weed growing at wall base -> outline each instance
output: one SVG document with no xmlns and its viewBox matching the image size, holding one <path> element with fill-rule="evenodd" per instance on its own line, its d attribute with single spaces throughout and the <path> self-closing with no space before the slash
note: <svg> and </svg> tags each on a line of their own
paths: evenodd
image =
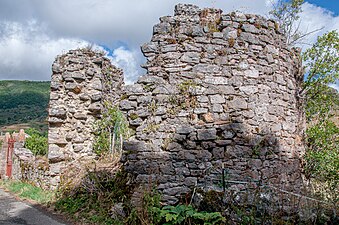
<svg viewBox="0 0 339 225">
<path fill-rule="evenodd" d="M 165 225 L 216 225 L 220 225 L 225 224 L 226 219 L 222 216 L 220 212 L 209 212 L 199 211 L 191 205 L 180 204 L 173 206 L 162 206 L 160 200 L 161 202 L 161 195 L 155 189 L 150 192 L 144 191 L 142 209 L 132 210 L 127 219 L 126 224 L 140 224 Z"/>
</svg>

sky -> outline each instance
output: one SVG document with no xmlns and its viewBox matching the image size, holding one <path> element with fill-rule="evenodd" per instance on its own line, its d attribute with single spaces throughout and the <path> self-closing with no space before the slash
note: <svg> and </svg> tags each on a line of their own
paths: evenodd
<svg viewBox="0 0 339 225">
<path fill-rule="evenodd" d="M 106 50 L 113 64 L 123 69 L 126 83 L 131 83 L 146 72 L 140 66 L 145 60 L 140 50 L 140 46 L 150 40 L 153 26 L 159 21 L 159 17 L 167 15 L 173 15 L 174 7 L 177 3 L 192 3 L 201 7 L 213 7 L 222 9 L 224 13 L 237 10 L 247 13 L 255 13 L 268 17 L 274 0 L 52 0 L 0 0 L 0 80 L 50 80 L 51 74 L 51 66 L 56 56 L 65 53 L 71 49 L 92 45 L 96 48 Z M 301 15 L 301 26 L 305 32 L 319 28 L 323 29 L 308 36 L 304 42 L 309 44 L 302 47 L 305 48 L 316 41 L 317 36 L 321 35 L 327 31 L 339 28 L 339 0 L 307 0 L 302 7 L 303 11 Z"/>
</svg>

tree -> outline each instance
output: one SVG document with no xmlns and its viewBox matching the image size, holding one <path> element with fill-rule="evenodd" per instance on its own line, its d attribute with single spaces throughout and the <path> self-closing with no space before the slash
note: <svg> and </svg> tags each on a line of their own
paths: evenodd
<svg viewBox="0 0 339 225">
<path fill-rule="evenodd" d="M 339 36 L 337 31 L 330 31 L 317 39 L 317 42 L 310 48 L 305 51 L 303 55 L 303 60 L 306 67 L 307 74 L 305 74 L 306 78 L 303 89 L 301 94 L 307 94 L 307 102 L 311 102 L 313 98 L 319 98 L 318 103 L 325 103 L 329 104 L 331 103 L 328 98 L 328 85 L 334 82 L 339 79 Z M 319 110 L 323 112 L 323 109 Z"/>
<path fill-rule="evenodd" d="M 307 149 L 305 157 L 306 161 L 305 170 L 308 176 L 326 183 L 335 191 L 337 187 L 339 179 L 339 127 L 332 122 L 333 115 L 339 108 L 339 93 L 327 86 L 339 79 L 339 36 L 337 31 L 331 31 L 318 38 L 317 42 L 303 53 L 303 58 L 307 73 L 301 94 L 305 99 L 305 106 L 306 118 L 308 125 L 306 132 L 306 139 Z"/>
<path fill-rule="evenodd" d="M 272 18 L 279 24 L 279 27 L 283 34 L 285 34 L 287 39 L 287 44 L 290 46 L 297 44 L 304 38 L 310 34 L 323 29 L 323 28 L 316 29 L 309 32 L 302 32 L 300 29 L 301 21 L 299 16 L 302 11 L 302 5 L 304 2 L 304 0 L 280 0 L 272 2 L 272 9 L 269 13 Z"/>
<path fill-rule="evenodd" d="M 316 43 L 310 48 L 303 53 L 303 60 L 306 72 L 302 89 L 298 95 L 304 100 L 304 108 L 307 122 L 306 139 L 307 150 L 305 158 L 307 163 L 305 169 L 309 176 L 325 182 L 335 186 L 338 182 L 339 176 L 339 128 L 332 122 L 333 114 L 339 107 L 339 95 L 336 91 L 329 87 L 330 84 L 336 82 L 339 78 L 339 74 L 338 70 L 339 64 L 339 36 L 337 31 L 331 31 L 318 38 Z M 269 11 L 272 18 L 278 22 L 281 30 L 287 37 L 287 44 L 290 46 L 297 44 L 300 40 L 316 30 L 308 33 L 302 33 L 300 30 L 300 14 L 302 11 L 302 5 L 305 0 L 278 0 L 273 5 L 273 10 Z"/>
</svg>

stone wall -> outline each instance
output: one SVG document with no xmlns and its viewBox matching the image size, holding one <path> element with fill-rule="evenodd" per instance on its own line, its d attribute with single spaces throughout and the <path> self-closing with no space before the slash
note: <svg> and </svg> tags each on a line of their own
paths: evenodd
<svg viewBox="0 0 339 225">
<path fill-rule="evenodd" d="M 160 23 L 154 26 L 152 40 L 141 48 L 147 60 L 144 66 L 147 70 L 147 75 L 140 77 L 136 84 L 122 87 L 121 71 L 111 66 L 110 61 L 88 50 L 75 50 L 57 58 L 53 66 L 49 115 L 49 152 L 50 170 L 56 185 L 62 169 L 69 162 L 95 156 L 92 150 L 93 138 L 92 125 L 96 118 L 100 118 L 104 99 L 118 104 L 127 117 L 131 128 L 135 130 L 135 134 L 123 144 L 125 152 L 122 158 L 125 170 L 136 176 L 136 184 L 156 186 L 163 194 L 164 200 L 170 203 L 176 203 L 180 195 L 188 193 L 196 186 L 206 190 L 220 190 L 222 168 L 226 168 L 228 179 L 243 181 L 257 180 L 296 192 L 300 190 L 302 183 L 300 167 L 300 158 L 304 151 L 302 136 L 304 128 L 303 114 L 299 110 L 300 103 L 297 96 L 302 81 L 300 51 L 296 49 L 289 49 L 276 23 L 259 16 L 239 13 L 222 14 L 221 10 L 213 9 L 200 9 L 196 6 L 180 4 L 176 6 L 174 16 L 160 17 Z M 234 184 L 229 187 L 235 190 L 243 190 L 245 186 Z M 142 189 L 137 186 L 135 196 Z"/>
<path fill-rule="evenodd" d="M 6 141 L 6 137 L 4 136 L 0 136 L 0 179 L 4 178 L 4 177 L 6 173 L 6 162 L 7 146 L 8 148 Z"/>
<path fill-rule="evenodd" d="M 34 156 L 32 152 L 28 149 L 24 148 L 24 142 L 17 142 L 14 147 L 13 162 L 13 174 L 12 179 L 24 181 L 28 182 L 44 189 L 48 189 L 51 187 L 50 182 L 50 176 L 48 160 L 45 156 Z"/>
<path fill-rule="evenodd" d="M 94 138 L 93 129 L 93 124 L 96 119 L 100 118 L 105 102 L 109 102 L 114 105 L 120 98 L 120 89 L 123 82 L 122 71 L 111 65 L 110 61 L 99 52 L 95 52 L 89 49 L 79 49 L 70 51 L 66 54 L 57 57 L 52 67 L 53 72 L 51 83 L 51 89 L 49 109 L 49 130 L 48 134 L 49 152 L 48 156 L 50 164 L 51 182 L 54 187 L 58 184 L 63 170 L 67 168 L 67 164 L 76 160 L 80 160 L 97 157 L 93 152 L 93 142 Z"/>
<path fill-rule="evenodd" d="M 8 178 L 6 174 L 7 174 L 7 158 L 9 153 L 13 156 L 11 158 L 13 163 L 12 170 L 12 177 L 14 177 L 15 176 L 17 172 L 16 167 L 14 161 L 16 158 L 15 151 L 17 146 L 23 147 L 26 138 L 26 134 L 22 128 L 18 133 L 14 132 L 11 134 L 7 131 L 4 136 L 0 136 L 0 178 Z M 13 149 L 10 149 L 11 153 L 8 152 L 9 148 L 9 142 L 13 142 Z"/>
<path fill-rule="evenodd" d="M 49 189 L 51 187 L 50 182 L 50 177 L 49 164 L 47 158 L 44 156 L 36 156 L 28 149 L 24 147 L 27 136 L 22 128 L 19 133 L 6 133 L 5 136 L 0 136 L 0 179 L 10 179 L 24 181 L 28 181 L 28 182 L 45 189 Z M 8 164 L 11 165 L 11 175 L 9 178 L 7 175 L 7 163 L 8 147 L 10 141 L 13 141 L 12 157 L 11 158 L 13 162 Z"/>
<path fill-rule="evenodd" d="M 136 175 L 136 182 L 140 184 L 155 185 L 163 194 L 164 200 L 170 203 L 176 203 L 180 195 L 187 193 L 195 187 L 199 187 L 205 190 L 220 190 L 222 167 L 226 168 L 227 178 L 231 180 L 246 181 L 260 180 L 265 183 L 296 192 L 300 191 L 302 180 L 300 168 L 300 158 L 304 151 L 302 136 L 304 125 L 303 116 L 298 108 L 300 103 L 297 97 L 302 78 L 299 50 L 289 48 L 276 23 L 259 16 L 239 13 L 222 14 L 221 10 L 211 9 L 199 9 L 196 5 L 176 5 L 174 16 L 160 17 L 160 23 L 154 26 L 151 42 L 143 45 L 141 49 L 147 59 L 146 68 L 147 74 L 139 79 L 136 84 L 125 87 L 125 100 L 120 102 L 120 107 L 126 114 L 130 124 L 137 133 L 124 144 L 125 155 L 123 159 L 126 170 Z M 236 190 L 243 190 L 245 185 L 233 184 L 230 188 Z"/>
</svg>

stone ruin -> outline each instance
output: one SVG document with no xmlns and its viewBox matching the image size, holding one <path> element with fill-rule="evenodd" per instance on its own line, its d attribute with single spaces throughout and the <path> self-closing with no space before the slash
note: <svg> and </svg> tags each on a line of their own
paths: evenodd
<svg viewBox="0 0 339 225">
<path fill-rule="evenodd" d="M 9 156 L 10 155 L 15 156 L 11 158 L 14 162 L 16 155 L 14 149 L 10 151 L 9 150 L 10 141 L 13 142 L 13 148 L 15 147 L 19 146 L 22 147 L 24 142 L 25 142 L 26 135 L 23 129 L 21 129 L 18 133 L 14 132 L 11 134 L 7 131 L 4 136 L 0 135 L 0 179 L 2 178 L 6 178 L 7 176 L 7 167 Z M 14 168 L 14 173 L 12 174 L 16 174 L 16 170 Z M 11 161 L 10 165 L 13 165 L 12 161 Z"/>
<path fill-rule="evenodd" d="M 109 60 L 104 57 L 102 53 L 95 53 L 87 48 L 82 50 L 73 50 L 64 55 L 58 57 L 53 64 L 52 69 L 53 73 L 51 81 L 51 89 L 49 109 L 49 125 L 48 136 L 49 152 L 48 156 L 50 164 L 51 186 L 57 186 L 60 181 L 60 176 L 70 162 L 80 160 L 91 158 L 95 158 L 93 147 L 94 136 L 93 131 L 93 125 L 96 119 L 100 118 L 102 109 L 104 108 L 104 102 L 109 102 L 114 106 L 120 99 L 120 92 L 123 82 L 122 71 L 112 66 Z"/>
<path fill-rule="evenodd" d="M 238 13 L 222 14 L 222 10 L 212 9 L 201 9 L 193 5 L 178 4 L 175 8 L 174 16 L 160 17 L 160 23 L 154 26 L 152 40 L 140 47 L 148 62 L 143 66 L 148 72 L 134 84 L 123 86 L 122 72 L 101 55 L 88 50 L 74 50 L 57 58 L 53 65 L 53 69 L 49 115 L 49 159 L 56 185 L 60 176 L 67 167 L 67 163 L 89 157 L 95 157 L 92 147 L 94 138 L 92 123 L 100 116 L 104 100 L 118 105 L 125 114 L 135 134 L 123 143 L 124 153 L 121 160 L 126 171 L 135 175 L 137 185 L 152 184 L 163 194 L 164 200 L 170 203 L 176 203 L 181 195 L 189 192 L 196 187 L 206 190 L 220 190 L 221 174 L 225 168 L 228 180 L 247 181 L 259 180 L 290 191 L 299 192 L 302 185 L 301 160 L 304 150 L 302 138 L 305 126 L 298 96 L 302 79 L 300 51 L 286 45 L 286 39 L 275 22 L 256 15 Z M 242 184 L 232 184 L 228 187 L 235 190 L 241 190 L 247 188 Z"/>
<path fill-rule="evenodd" d="M 48 160 L 43 157 L 35 157 L 33 153 L 28 149 L 24 147 L 27 135 L 22 128 L 18 134 L 14 132 L 11 134 L 7 132 L 4 136 L 0 136 L 0 179 L 12 179 L 26 181 L 46 189 L 50 188 L 50 182 Z"/>
</svg>

